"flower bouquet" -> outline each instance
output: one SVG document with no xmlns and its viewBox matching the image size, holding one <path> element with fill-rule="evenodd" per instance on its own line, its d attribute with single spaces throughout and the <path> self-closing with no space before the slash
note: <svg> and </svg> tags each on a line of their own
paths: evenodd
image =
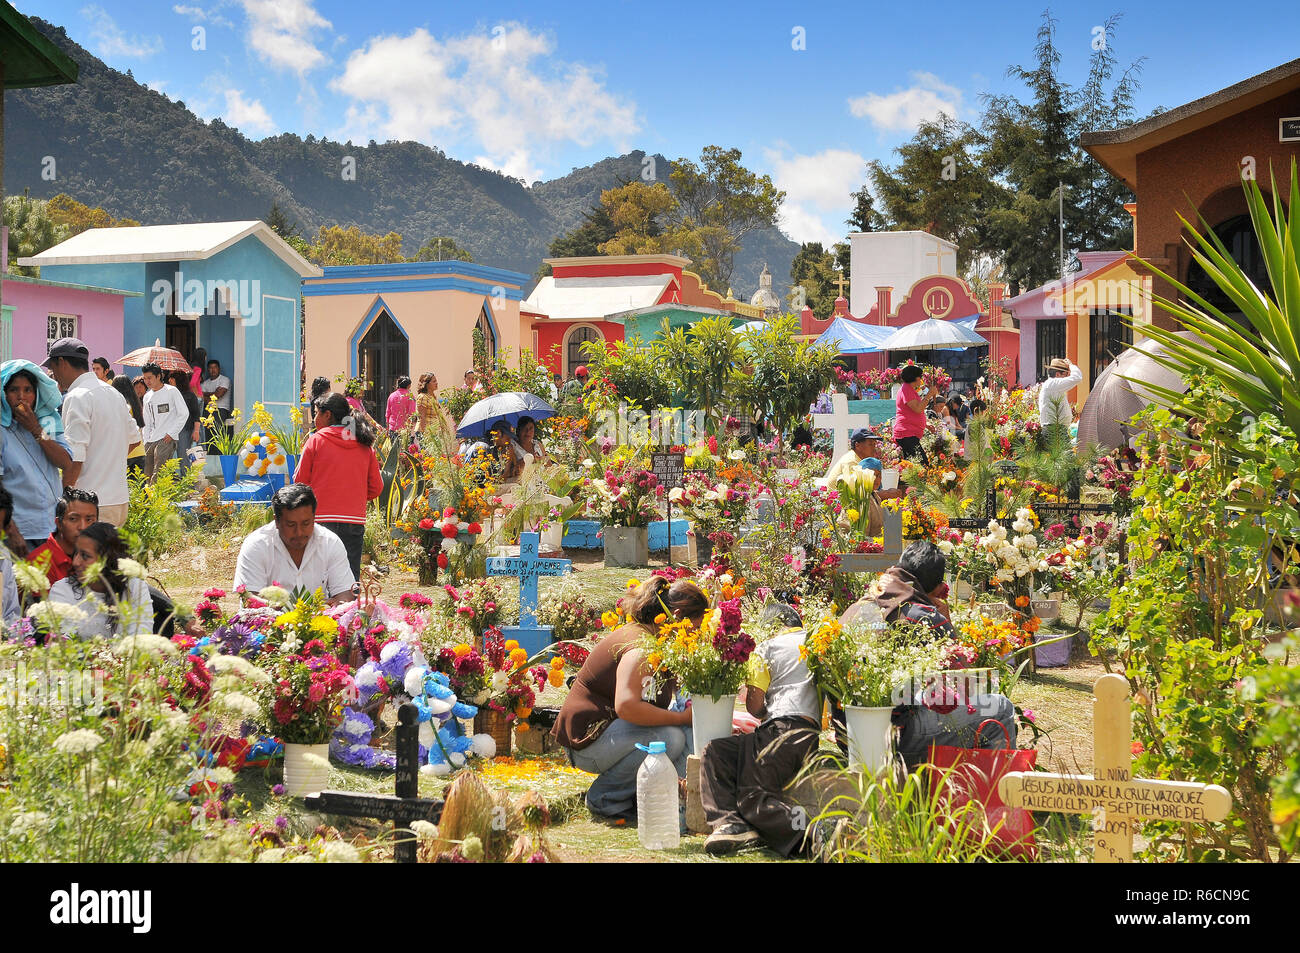
<svg viewBox="0 0 1300 953">
<path fill-rule="evenodd" d="M 707 614 L 698 629 L 689 619 L 673 621 L 661 615 L 657 632 L 646 636 L 644 643 L 648 663 L 655 672 L 672 676 L 683 691 L 717 701 L 724 696 L 737 694 L 742 683 L 749 658 L 756 646 L 754 639 L 743 631 L 739 596 L 719 601 L 717 608 Z"/>
<path fill-rule="evenodd" d="M 643 469 L 630 466 L 622 470 L 607 469 L 602 477 L 592 478 L 589 487 L 588 505 L 590 510 L 597 515 L 604 526 L 645 527 L 658 516 L 658 498 L 664 494 L 654 474 Z"/>
<path fill-rule="evenodd" d="M 938 662 L 940 648 L 911 638 L 900 630 L 882 630 L 852 625 L 847 628 L 832 616 L 822 620 L 817 629 L 808 635 L 800 651 L 820 691 L 843 706 L 888 707 L 912 701 L 909 686 L 923 684 L 926 673 Z"/>
<path fill-rule="evenodd" d="M 485 631 L 497 625 L 500 619 L 503 593 L 500 583 L 493 578 L 467 580 L 459 589 L 450 585 L 443 586 L 449 599 L 438 604 L 438 609 L 446 622 L 468 631 L 471 640 L 477 643 Z"/>
</svg>

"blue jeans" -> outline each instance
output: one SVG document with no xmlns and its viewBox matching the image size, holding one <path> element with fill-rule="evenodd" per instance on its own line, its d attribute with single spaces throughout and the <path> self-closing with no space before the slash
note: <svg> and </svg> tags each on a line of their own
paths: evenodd
<svg viewBox="0 0 1300 953">
<path fill-rule="evenodd" d="M 598 776 L 586 795 L 587 806 L 595 814 L 609 816 L 637 812 L 636 782 L 637 773 L 645 755 L 635 744 L 649 745 L 651 741 L 663 741 L 666 746 L 666 753 L 680 777 L 686 777 L 686 759 L 692 752 L 693 735 L 689 727 L 673 726 L 641 726 L 616 718 L 595 741 L 581 750 L 567 749 L 571 761 L 575 767 Z"/>
<path fill-rule="evenodd" d="M 896 711 L 894 723 L 902 726 L 897 748 L 909 771 L 927 759 L 931 744 L 964 748 L 982 748 L 999 749 L 1015 747 L 1018 727 L 1013 702 L 999 694 L 981 694 L 969 697 L 970 706 L 976 710 L 971 712 L 965 704 L 959 704 L 951 712 L 943 713 L 918 705 L 905 708 L 900 719 Z M 977 728 L 986 720 L 996 721 L 1006 729 L 1006 734 L 995 724 L 986 725 L 976 737 Z"/>
</svg>

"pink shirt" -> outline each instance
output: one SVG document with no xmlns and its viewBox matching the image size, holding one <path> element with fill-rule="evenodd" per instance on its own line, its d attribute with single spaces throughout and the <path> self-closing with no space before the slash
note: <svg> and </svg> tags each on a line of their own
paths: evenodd
<svg viewBox="0 0 1300 953">
<path fill-rule="evenodd" d="M 920 437 L 924 435 L 926 420 L 924 411 L 916 411 L 906 406 L 907 402 L 919 399 L 919 395 L 910 384 L 903 383 L 896 399 L 896 416 L 893 429 L 893 438 Z"/>
<path fill-rule="evenodd" d="M 399 430 L 403 428 L 416 409 L 416 401 L 408 390 L 400 389 L 393 392 L 388 399 L 386 409 L 387 426 L 391 430 Z"/>
</svg>

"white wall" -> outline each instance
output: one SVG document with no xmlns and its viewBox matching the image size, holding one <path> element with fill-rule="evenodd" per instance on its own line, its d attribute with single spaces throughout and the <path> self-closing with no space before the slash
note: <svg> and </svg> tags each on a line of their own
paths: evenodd
<svg viewBox="0 0 1300 953">
<path fill-rule="evenodd" d="M 850 272 L 850 314 L 862 318 L 877 302 L 876 286 L 892 286 L 892 309 L 896 311 L 900 303 L 915 282 L 924 277 L 936 274 L 956 276 L 956 244 L 921 231 L 893 231 L 889 232 L 852 233 L 848 236 L 851 245 Z"/>
</svg>

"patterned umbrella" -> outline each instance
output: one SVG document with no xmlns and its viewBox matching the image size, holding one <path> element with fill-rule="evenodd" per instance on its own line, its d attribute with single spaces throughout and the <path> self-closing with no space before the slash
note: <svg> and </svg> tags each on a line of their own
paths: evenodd
<svg viewBox="0 0 1300 953">
<path fill-rule="evenodd" d="M 154 346 L 138 348 L 119 359 L 118 363 L 127 366 L 134 366 L 141 367 L 149 363 L 155 363 L 165 371 L 172 371 L 191 372 L 191 367 L 177 350 L 163 347 L 157 338 Z"/>
</svg>

